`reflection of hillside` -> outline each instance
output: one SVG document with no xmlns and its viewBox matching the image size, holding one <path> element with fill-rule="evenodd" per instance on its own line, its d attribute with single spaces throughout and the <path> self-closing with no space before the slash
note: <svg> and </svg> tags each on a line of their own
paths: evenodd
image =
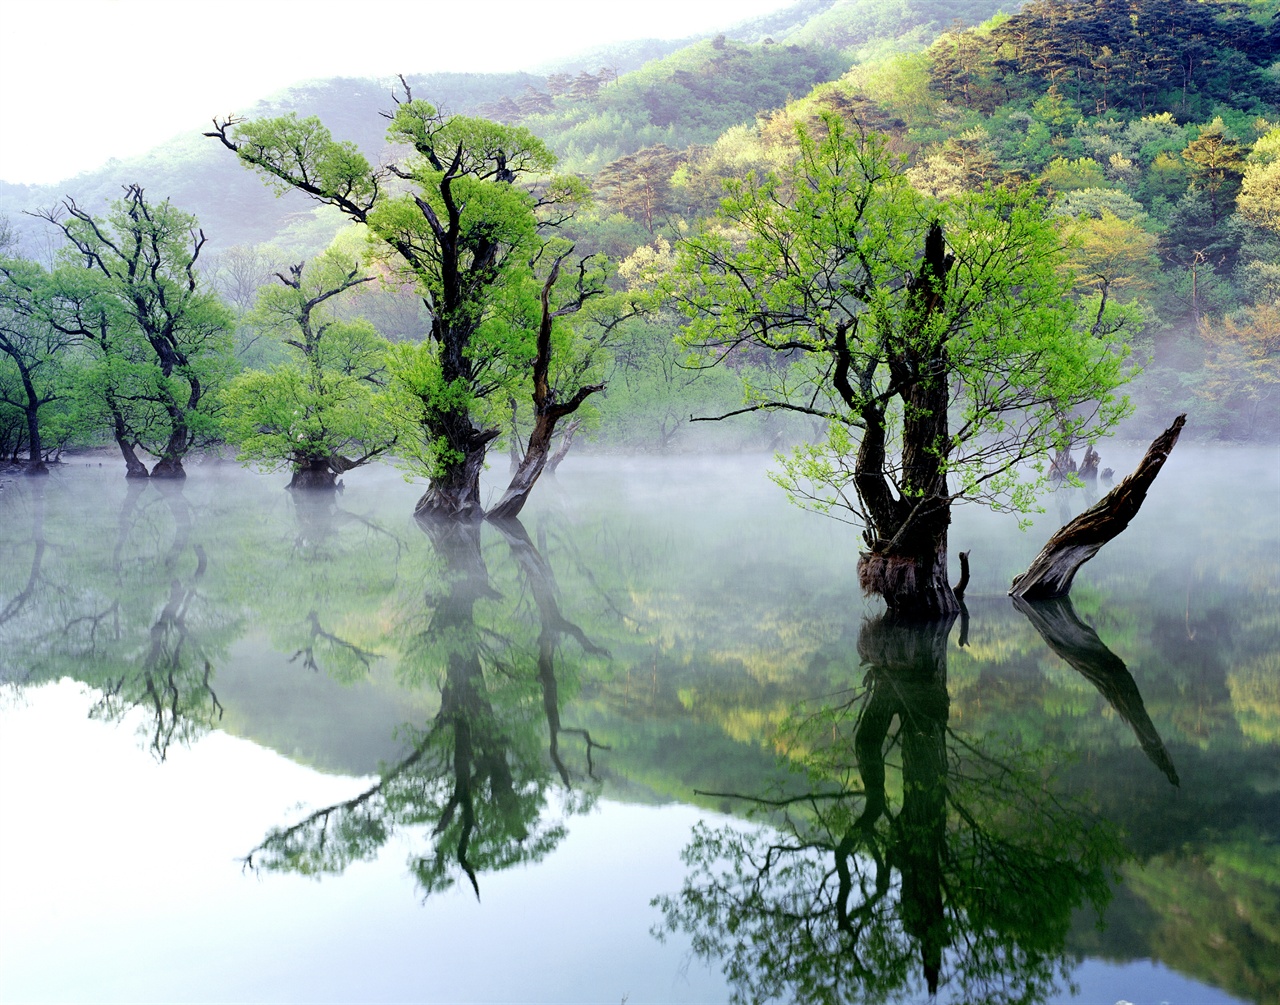
<svg viewBox="0 0 1280 1005">
<path fill-rule="evenodd" d="M 1117 961 L 1145 957 L 1164 960 L 1181 972 L 1249 1001 L 1273 1001 L 1280 992 L 1280 935 L 1275 920 L 1280 917 L 1280 882 L 1275 845 L 1246 836 L 1191 854 L 1174 852 L 1149 858 L 1123 870 L 1124 881 L 1107 913 L 1107 928 L 1100 933 L 1091 918 L 1082 918 L 1074 925 L 1069 944 L 1075 952 Z"/>
<path fill-rule="evenodd" d="M 659 898 L 668 928 L 689 934 L 699 955 L 722 964 L 738 1002 L 773 998 L 832 1003 L 946 993 L 961 1000 L 1035 1002 L 1049 997 L 1069 967 L 1064 947 L 1071 910 L 1087 901 L 1099 907 L 1107 898 L 1106 871 L 1120 854 L 1108 828 L 1048 790 L 1040 759 L 961 736 L 950 728 L 945 654 L 952 621 L 909 625 L 884 616 L 866 621 L 857 644 L 867 670 L 863 686 L 793 723 L 788 732 L 804 774 L 775 797 L 744 795 L 748 802 L 773 812 L 771 828 L 699 828 L 684 856 L 691 869 L 681 894 Z"/>
</svg>

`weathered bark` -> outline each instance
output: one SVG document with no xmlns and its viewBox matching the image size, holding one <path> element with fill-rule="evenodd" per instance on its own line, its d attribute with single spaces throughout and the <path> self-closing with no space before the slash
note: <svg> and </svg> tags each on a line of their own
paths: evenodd
<svg viewBox="0 0 1280 1005">
<path fill-rule="evenodd" d="M 149 473 L 146 467 L 138 457 L 132 445 L 123 439 L 118 439 L 117 443 L 126 464 L 126 479 L 144 479 L 149 477 Z"/>
<path fill-rule="evenodd" d="M 947 578 L 947 537 L 945 530 L 935 542 L 927 542 L 928 548 L 916 551 L 900 550 L 874 550 L 860 554 L 858 564 L 859 584 L 865 593 L 881 596 L 889 610 L 906 617 L 927 620 L 955 615 L 961 607 Z"/>
<path fill-rule="evenodd" d="M 181 457 L 170 454 L 157 462 L 151 470 L 151 477 L 161 479 L 185 479 L 186 473 L 182 464 Z"/>
<path fill-rule="evenodd" d="M 190 390 L 188 402 L 184 406 L 165 394 L 165 408 L 169 418 L 170 434 L 151 473 L 151 478 L 184 479 L 186 475 L 182 461 L 195 442 L 188 423 L 188 416 L 196 412 L 203 392 L 197 379 L 188 374 Z M 169 358 L 172 353 L 162 354 L 162 371 L 167 379 L 178 362 Z M 182 366 L 186 368 L 186 356 L 179 356 Z"/>
<path fill-rule="evenodd" d="M 1077 465 L 1070 452 L 1070 447 L 1058 449 L 1055 453 L 1050 469 L 1050 481 L 1056 484 L 1067 480 L 1069 476 L 1077 472 Z"/>
<path fill-rule="evenodd" d="M 1031 600 L 1065 597 L 1069 593 L 1075 573 L 1108 542 L 1125 530 L 1140 508 L 1150 487 L 1177 441 L 1185 422 L 1185 415 L 1179 415 L 1170 427 L 1153 440 L 1137 468 L 1097 503 L 1069 522 L 1053 535 L 1025 572 L 1014 579 L 1009 594 Z"/>
<path fill-rule="evenodd" d="M 423 519 L 445 519 L 466 521 L 479 521 L 485 516 L 480 496 L 479 477 L 484 465 L 487 444 L 498 435 L 498 430 L 477 430 L 470 428 L 469 434 L 461 439 L 462 462 L 447 465 L 432 480 L 429 487 L 415 506 L 414 516 Z M 471 427 L 470 421 L 464 417 L 467 426 Z"/>
<path fill-rule="evenodd" d="M 28 452 L 29 460 L 24 472 L 29 475 L 43 475 L 49 473 L 44 462 L 38 417 L 38 407 L 52 399 L 41 400 L 37 393 L 28 367 L 18 354 L 9 354 L 16 365 L 22 382 L 26 400 L 24 409 L 28 436 Z"/>
<path fill-rule="evenodd" d="M 958 556 L 961 568 L 961 577 L 959 581 L 953 589 L 953 592 L 957 600 L 962 601 L 970 579 L 969 551 L 962 551 Z"/>
<path fill-rule="evenodd" d="M 1087 446 L 1084 456 L 1080 464 L 1078 475 L 1084 482 L 1095 482 L 1098 475 L 1098 465 L 1100 461 L 1100 454 L 1091 446 Z"/>
<path fill-rule="evenodd" d="M 923 259 L 913 285 L 905 323 L 912 325 L 918 335 L 903 352 L 888 359 L 891 381 L 903 401 L 902 462 L 897 498 L 886 473 L 886 421 L 883 407 L 870 402 L 872 372 L 857 375 L 863 386 L 860 399 L 852 389 L 843 331 L 837 334 L 837 366 L 832 381 L 847 402 L 857 402 L 864 426 L 855 472 L 855 484 L 870 524 L 867 535 L 870 550 L 859 555 L 859 581 L 864 592 L 881 596 L 890 610 L 910 618 L 935 619 L 956 614 L 960 606 L 947 577 L 947 530 L 951 517 L 945 465 L 948 445 L 949 363 L 945 339 L 929 335 L 932 315 L 940 308 L 952 259 L 946 253 L 941 225 L 933 224 L 926 239 Z"/>
<path fill-rule="evenodd" d="M 287 486 L 289 490 L 318 491 L 334 491 L 336 487 L 336 477 L 328 458 L 307 458 L 295 463 L 291 480 Z"/>
<path fill-rule="evenodd" d="M 1122 660 L 1107 648 L 1093 629 L 1080 620 L 1067 596 L 1051 600 L 1029 601 L 1015 596 L 1013 603 L 1028 619 L 1052 650 L 1092 683 L 1133 731 L 1146 755 L 1174 785 L 1180 785 L 1177 772 L 1159 734 L 1149 716 L 1136 683 Z"/>
</svg>

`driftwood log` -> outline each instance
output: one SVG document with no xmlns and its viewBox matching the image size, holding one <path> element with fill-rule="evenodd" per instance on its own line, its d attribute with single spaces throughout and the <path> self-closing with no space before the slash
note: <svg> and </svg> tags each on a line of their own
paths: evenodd
<svg viewBox="0 0 1280 1005">
<path fill-rule="evenodd" d="M 1143 751 L 1172 784 L 1180 785 L 1178 774 L 1159 734 L 1148 714 L 1136 683 L 1123 661 L 1104 644 L 1094 630 L 1081 621 L 1068 598 L 1030 602 L 1015 597 L 1013 603 L 1028 619 L 1051 649 L 1095 686 L 1112 707 L 1132 729 Z"/>
<path fill-rule="evenodd" d="M 1108 542 L 1125 530 L 1140 508 L 1150 487 L 1177 441 L 1185 422 L 1185 415 L 1179 415 L 1168 429 L 1153 440 L 1137 468 L 1098 502 L 1067 523 L 1052 536 L 1025 572 L 1013 580 L 1009 595 L 1032 600 L 1049 599 L 1068 596 L 1075 573 Z"/>
</svg>

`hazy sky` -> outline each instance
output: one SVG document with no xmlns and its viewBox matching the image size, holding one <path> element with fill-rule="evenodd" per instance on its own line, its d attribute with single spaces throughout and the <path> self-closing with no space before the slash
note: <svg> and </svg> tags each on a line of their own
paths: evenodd
<svg viewBox="0 0 1280 1005">
<path fill-rule="evenodd" d="M 385 76 L 436 71 L 503 71 L 523 69 L 606 42 L 645 37 L 679 37 L 724 26 L 787 5 L 788 0 L 392 0 L 363 4 L 326 0 L 5 0 L 0 18 L 6 41 L 0 61 L 0 180 L 26 183 L 57 182 L 114 158 L 138 155 L 185 129 L 193 129 L 298 80 L 335 75 Z"/>
</svg>

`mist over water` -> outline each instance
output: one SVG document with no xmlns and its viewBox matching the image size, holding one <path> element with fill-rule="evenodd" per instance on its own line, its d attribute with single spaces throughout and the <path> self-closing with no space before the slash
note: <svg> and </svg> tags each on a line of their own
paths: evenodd
<svg viewBox="0 0 1280 1005">
<path fill-rule="evenodd" d="M 410 516 L 420 489 L 386 466 L 349 473 L 341 495 L 312 500 L 283 491 L 288 476 L 195 464 L 183 486 L 126 485 L 115 463 L 75 461 L 0 491 L 0 673 L 6 681 L 0 787 L 5 805 L 27 807 L 40 826 L 3 828 L 0 998 L 127 1000 L 711 1000 L 792 997 L 850 961 L 839 936 L 812 962 L 778 930 L 698 891 L 731 858 L 707 858 L 697 834 L 791 832 L 824 863 L 848 818 L 866 814 L 862 794 L 781 817 L 751 800 L 812 783 L 872 791 L 866 724 L 892 712 L 882 768 L 886 815 L 867 829 L 862 862 L 881 852 L 896 877 L 881 911 L 867 907 L 868 946 L 898 946 L 863 975 L 841 970 L 847 999 L 915 1000 L 927 994 L 929 949 L 910 898 L 934 861 L 952 886 L 938 909 L 940 1000 L 962 1000 L 989 944 L 1030 1000 L 1072 1001 L 1065 981 L 1085 956 L 1081 998 L 1139 1001 L 1157 983 L 1167 1000 L 1266 1000 L 1277 992 L 1274 868 L 1279 807 L 1280 471 L 1274 449 L 1213 449 L 1186 442 L 1175 449 L 1133 525 L 1079 572 L 1069 607 L 1025 615 L 1004 594 L 1053 529 L 1092 501 L 1085 489 L 1053 492 L 1027 532 L 1011 516 L 958 508 L 949 542 L 973 556 L 966 617 L 926 637 L 905 633 L 856 590 L 857 529 L 795 509 L 765 476 L 770 456 L 572 457 L 536 490 L 518 532 L 485 525 L 472 536 L 428 535 Z M 988 846 L 1041 862 L 1036 881 L 1076 913 L 1016 901 L 986 902 L 966 875 L 972 849 Z M 780 897 L 819 900 L 805 867 L 766 878 Z M 1103 444 L 1103 466 L 1124 477 L 1143 445 Z M 934 780 L 941 803 L 908 796 L 907 776 Z M 161 969 L 137 964 L 138 940 L 169 962 Z M 911 819 L 933 821 L 924 844 L 902 829 Z M 781 769 L 778 753 L 807 768 L 809 783 Z M 488 472 L 485 491 L 497 495 L 504 471 Z M 985 864 L 986 884 L 1003 883 L 998 864 Z M 751 965 L 725 976 L 736 952 Z"/>
</svg>

